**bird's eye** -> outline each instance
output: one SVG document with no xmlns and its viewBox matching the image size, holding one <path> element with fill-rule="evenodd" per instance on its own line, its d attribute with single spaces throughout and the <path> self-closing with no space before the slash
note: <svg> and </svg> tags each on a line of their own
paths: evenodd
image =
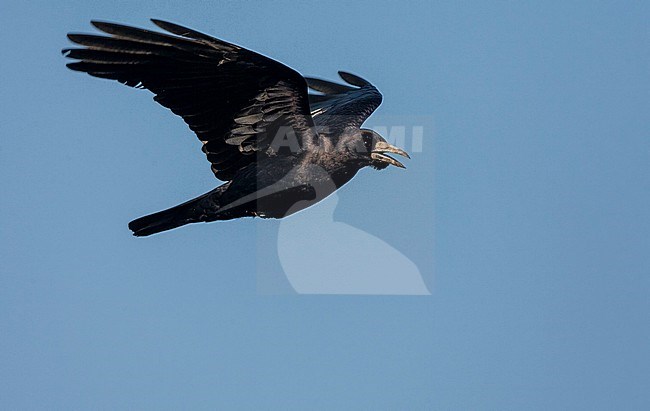
<svg viewBox="0 0 650 411">
<path fill-rule="evenodd" d="M 365 148 L 367 152 L 370 152 L 372 148 L 373 144 L 373 136 L 369 134 L 365 134 L 364 132 L 362 139 L 363 137 L 363 143 Z"/>
</svg>

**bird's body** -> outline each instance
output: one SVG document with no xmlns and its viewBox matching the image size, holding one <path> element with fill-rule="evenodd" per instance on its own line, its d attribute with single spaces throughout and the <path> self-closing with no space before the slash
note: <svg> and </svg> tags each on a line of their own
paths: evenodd
<svg viewBox="0 0 650 411">
<path fill-rule="evenodd" d="M 293 70 L 275 61 L 240 47 L 171 23 L 154 20 L 157 25 L 175 35 L 170 35 L 110 23 L 92 22 L 95 26 L 111 36 L 72 34 L 68 38 L 86 48 L 66 49 L 65 54 L 80 61 L 67 64 L 70 68 L 104 78 L 114 79 L 130 86 L 149 89 L 155 93 L 155 100 L 182 117 L 199 138 L 216 177 L 226 181 L 223 185 L 181 205 L 134 220 L 129 225 L 135 236 L 145 236 L 195 222 L 205 222 L 246 217 L 282 218 L 322 200 L 351 179 L 362 168 L 369 165 L 379 169 L 389 165 L 404 166 L 384 153 L 408 154 L 392 146 L 376 133 L 359 127 L 381 102 L 381 95 L 374 86 L 357 76 L 340 72 L 341 77 L 354 87 L 303 77 Z M 322 94 L 307 94 L 308 85 Z"/>
</svg>

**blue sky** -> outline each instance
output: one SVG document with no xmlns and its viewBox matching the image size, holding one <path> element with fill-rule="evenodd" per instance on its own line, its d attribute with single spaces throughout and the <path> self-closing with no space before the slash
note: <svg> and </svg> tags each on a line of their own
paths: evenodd
<svg viewBox="0 0 650 411">
<path fill-rule="evenodd" d="M 3 195 L 0 204 L 0 403 L 7 409 L 650 409 L 650 134 L 650 8 L 646 2 L 444 2 L 379 3 L 275 2 L 14 2 L 1 5 L 0 168 Z M 253 220 L 196 225 L 149 238 L 133 238 L 125 225 L 131 219 L 175 204 L 216 186 L 197 141 L 181 121 L 154 103 L 148 93 L 68 71 L 60 54 L 69 31 L 91 31 L 88 20 L 101 19 L 147 26 L 150 16 L 178 22 L 269 55 L 304 73 L 333 79 L 337 70 L 349 70 L 371 80 L 384 93 L 384 102 L 369 123 L 382 124 L 382 118 L 421 116 L 430 119 L 421 153 L 415 153 L 406 170 L 364 171 L 339 193 L 334 218 L 389 242 L 417 264 L 432 295 L 423 297 L 293 295 L 277 278 L 279 266 L 269 250 L 277 239 L 277 222 L 264 225 Z"/>
</svg>

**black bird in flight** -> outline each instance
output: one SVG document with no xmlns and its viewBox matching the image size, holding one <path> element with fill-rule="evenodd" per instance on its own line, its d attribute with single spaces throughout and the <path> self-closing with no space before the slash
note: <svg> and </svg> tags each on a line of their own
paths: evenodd
<svg viewBox="0 0 650 411">
<path fill-rule="evenodd" d="M 136 219 L 128 224 L 135 236 L 146 236 L 190 223 L 232 219 L 249 216 L 281 218 L 307 207 L 324 198 L 347 182 L 363 167 L 385 168 L 389 165 L 405 168 L 400 162 L 385 153 L 392 153 L 408 157 L 405 151 L 391 145 L 376 132 L 359 127 L 380 104 L 383 97 L 371 83 L 355 75 L 338 72 L 347 85 L 301 76 L 298 72 L 274 60 L 233 44 L 169 22 L 151 20 L 168 34 L 106 22 L 92 21 L 94 27 L 109 35 L 69 34 L 68 39 L 83 47 L 63 49 L 63 55 L 77 61 L 66 64 L 70 69 L 85 72 L 93 76 L 115 80 L 132 87 L 148 89 L 155 94 L 154 100 L 181 117 L 197 135 L 215 176 L 226 183 L 200 196 L 169 209 Z"/>
</svg>

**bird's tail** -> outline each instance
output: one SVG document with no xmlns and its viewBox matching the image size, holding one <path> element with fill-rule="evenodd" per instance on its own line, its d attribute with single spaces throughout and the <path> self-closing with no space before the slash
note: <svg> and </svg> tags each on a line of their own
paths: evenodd
<svg viewBox="0 0 650 411">
<path fill-rule="evenodd" d="M 128 226 L 130 230 L 132 230 L 134 236 L 146 236 L 179 227 L 186 224 L 193 222 L 192 220 L 187 218 L 187 206 L 183 205 L 179 205 L 169 209 L 138 218 L 130 222 Z"/>
<path fill-rule="evenodd" d="M 187 224 L 201 221 L 205 221 L 205 212 L 206 205 L 203 200 L 214 195 L 218 195 L 222 193 L 228 184 L 219 187 L 211 191 L 177 206 L 133 220 L 128 225 L 129 229 L 133 231 L 133 236 L 147 236 L 164 231 L 179 227 Z M 209 204 L 214 208 L 216 209 L 216 204 Z"/>
</svg>

